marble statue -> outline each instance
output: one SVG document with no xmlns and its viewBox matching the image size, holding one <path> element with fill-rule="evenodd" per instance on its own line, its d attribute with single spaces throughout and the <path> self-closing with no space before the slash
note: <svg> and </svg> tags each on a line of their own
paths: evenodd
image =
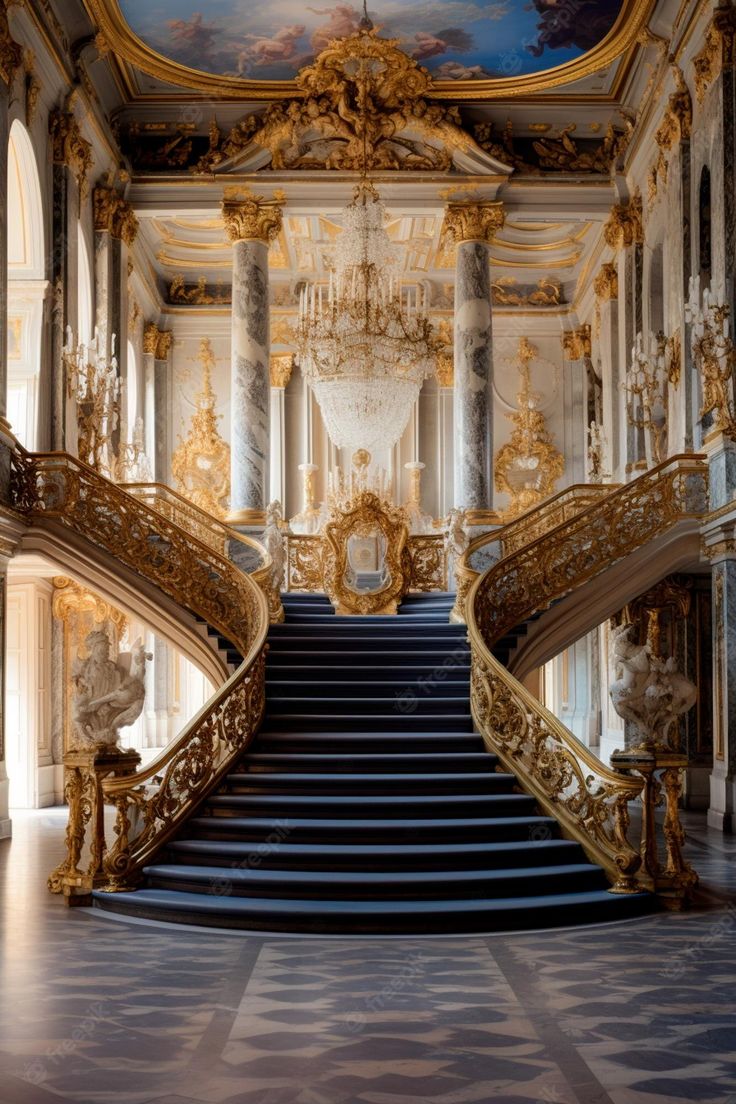
<svg viewBox="0 0 736 1104">
<path fill-rule="evenodd" d="M 110 658 L 111 641 L 103 630 L 94 630 L 85 638 L 89 655 L 73 678 L 72 737 L 74 747 L 78 749 L 112 748 L 118 745 L 120 738 L 120 729 L 134 723 L 142 711 L 145 694 L 144 678 L 146 661 L 152 658 L 139 640 L 130 652 L 120 654 L 116 661 Z"/>
<path fill-rule="evenodd" d="M 447 557 L 448 571 L 452 573 L 457 562 L 467 549 L 470 539 L 466 524 L 464 511 L 453 507 L 448 513 L 445 526 L 445 549 Z"/>
<path fill-rule="evenodd" d="M 266 512 L 266 524 L 263 536 L 263 542 L 272 560 L 271 582 L 274 590 L 279 593 L 283 590 L 284 586 L 286 562 L 286 554 L 284 536 L 282 529 L 283 511 L 279 501 L 275 500 L 268 505 Z"/>
<path fill-rule="evenodd" d="M 633 725 L 643 747 L 676 749 L 669 741 L 669 733 L 679 716 L 687 712 L 697 699 L 697 687 L 676 669 L 674 657 L 663 660 L 653 655 L 649 643 L 635 644 L 630 638 L 634 625 L 626 624 L 614 630 L 612 638 L 612 659 L 615 665 L 615 679 L 610 688 L 611 701 L 617 714 Z"/>
</svg>

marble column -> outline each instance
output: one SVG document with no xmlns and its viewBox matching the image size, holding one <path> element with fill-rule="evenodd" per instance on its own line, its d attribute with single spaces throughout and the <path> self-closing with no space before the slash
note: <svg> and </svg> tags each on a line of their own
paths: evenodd
<svg viewBox="0 0 736 1104">
<path fill-rule="evenodd" d="M 287 459 L 286 452 L 287 438 L 285 430 L 285 391 L 291 379 L 294 357 L 290 354 L 270 355 L 270 414 L 271 424 L 270 457 L 270 476 L 269 501 L 277 500 L 284 506 L 286 496 L 286 481 Z"/>
<path fill-rule="evenodd" d="M 446 233 L 457 243 L 454 331 L 454 506 L 468 511 L 470 523 L 484 521 L 483 515 L 492 508 L 493 428 L 493 364 L 490 253 L 490 244 L 505 220 L 502 203 L 449 204 L 445 220 Z"/>
<path fill-rule="evenodd" d="M 145 407 L 145 428 L 146 450 L 153 466 L 154 481 L 166 484 L 170 482 L 171 457 L 173 450 L 172 420 L 173 386 L 170 355 L 173 341 L 173 332 L 159 330 L 155 323 L 150 322 L 144 327 L 143 344 L 144 368 L 146 392 Z"/>
<path fill-rule="evenodd" d="M 603 430 L 606 440 L 605 471 L 611 473 L 616 480 L 622 480 L 623 455 L 622 444 L 622 418 L 625 427 L 625 415 L 620 386 L 622 377 L 618 340 L 618 275 L 616 266 L 610 262 L 602 266 L 594 280 L 594 288 L 596 296 L 596 312 L 598 320 L 598 344 L 602 365 L 602 410 Z"/>
<path fill-rule="evenodd" d="M 736 831 L 736 682 L 733 677 L 736 666 L 736 561 L 731 550 L 734 544 L 733 540 L 724 541 L 722 559 L 716 549 L 709 551 L 713 559 L 712 580 L 713 622 L 713 714 L 714 736 L 713 767 L 710 779 L 710 803 L 708 811 L 708 825 L 726 832 Z"/>
<path fill-rule="evenodd" d="M 127 339 L 128 309 L 127 305 L 128 253 L 137 236 L 138 221 L 130 204 L 113 188 L 104 183 L 95 187 L 93 192 L 95 293 L 95 322 L 98 338 L 98 350 L 109 361 L 114 354 L 117 359 L 120 378 L 125 383 L 127 376 Z M 113 449 L 117 450 L 119 444 L 121 425 L 125 415 L 121 408 L 121 417 L 113 438 Z"/>
<path fill-rule="evenodd" d="M 231 490 L 230 523 L 247 528 L 263 526 L 269 491 L 270 429 L 270 346 L 268 248 L 281 230 L 283 202 L 250 197 L 239 199 L 225 198 L 222 209 L 226 229 L 233 246 L 231 379 Z"/>
<path fill-rule="evenodd" d="M 568 481 L 573 484 L 585 482 L 588 428 L 587 363 L 591 354 L 590 326 L 583 326 L 575 330 L 564 333 L 562 339 L 565 362 L 563 373 L 563 400 L 565 413 L 565 450 Z"/>
</svg>

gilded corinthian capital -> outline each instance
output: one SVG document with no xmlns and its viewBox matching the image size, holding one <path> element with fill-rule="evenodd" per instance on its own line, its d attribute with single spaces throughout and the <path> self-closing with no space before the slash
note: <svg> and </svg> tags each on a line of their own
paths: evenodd
<svg viewBox="0 0 736 1104">
<path fill-rule="evenodd" d="M 448 238 L 456 243 L 472 241 L 492 242 L 496 234 L 504 225 L 505 215 L 502 202 L 467 203 L 455 203 L 448 205 L 445 215 L 444 231 Z"/>
<path fill-rule="evenodd" d="M 224 198 L 222 206 L 223 219 L 228 236 L 232 242 L 248 240 L 257 240 L 269 244 L 278 236 L 282 226 L 282 216 L 283 200 L 264 201 L 263 197 L 253 196 L 241 199 Z"/>
<path fill-rule="evenodd" d="M 169 354 L 173 340 L 173 333 L 170 331 L 160 331 L 154 322 L 150 322 L 145 325 L 143 336 L 143 349 L 144 353 L 153 355 L 156 359 L 165 360 Z"/>
</svg>

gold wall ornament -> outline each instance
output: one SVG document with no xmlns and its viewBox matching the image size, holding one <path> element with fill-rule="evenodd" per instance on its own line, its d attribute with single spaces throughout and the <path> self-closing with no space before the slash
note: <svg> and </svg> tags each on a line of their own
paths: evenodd
<svg viewBox="0 0 736 1104">
<path fill-rule="evenodd" d="M 227 234 L 231 242 L 250 240 L 256 240 L 269 244 L 277 238 L 282 228 L 282 213 L 284 201 L 280 199 L 266 200 L 261 196 L 245 195 L 241 198 L 223 198 L 222 213 Z"/>
<path fill-rule="evenodd" d="M 270 383 L 271 387 L 282 389 L 286 388 L 291 378 L 294 365 L 294 354 L 272 354 L 270 357 Z"/>
<path fill-rule="evenodd" d="M 198 305 L 230 305 L 232 301 L 231 289 L 219 284 L 212 286 L 208 285 L 206 277 L 200 276 L 196 284 L 186 284 L 183 274 L 177 274 L 172 280 L 168 290 L 168 302 L 172 304 Z"/>
<path fill-rule="evenodd" d="M 436 355 L 436 377 L 440 388 L 452 388 L 454 384 L 454 340 L 452 320 L 443 318 L 436 323 L 435 328 L 438 341 L 441 342 Z"/>
<path fill-rule="evenodd" d="M 637 244 L 642 244 L 644 239 L 642 215 L 643 216 L 641 196 L 637 193 L 627 201 L 613 206 L 603 231 L 606 243 L 615 250 Z"/>
<path fill-rule="evenodd" d="M 212 387 L 212 371 L 215 366 L 215 358 L 208 338 L 202 338 L 198 358 L 202 368 L 202 389 L 196 397 L 196 409 L 191 419 L 189 432 L 173 453 L 171 464 L 172 475 L 175 481 L 175 489 L 201 509 L 223 520 L 228 510 L 230 494 L 230 447 L 222 438 L 217 428 L 217 422 L 221 416 L 215 413 L 216 396 Z"/>
<path fill-rule="evenodd" d="M 651 457 L 655 465 L 663 461 L 666 448 L 668 415 L 667 406 L 667 385 L 668 379 L 666 354 L 667 340 L 664 333 L 650 334 L 646 348 L 643 334 L 638 332 L 632 351 L 632 359 L 623 382 L 623 389 L 626 395 L 627 418 L 629 425 L 646 433 L 650 443 Z"/>
<path fill-rule="evenodd" d="M 464 242 L 477 241 L 491 243 L 499 230 L 503 227 L 505 220 L 504 206 L 501 201 L 480 203 L 476 202 L 450 203 L 446 209 L 442 235 L 456 244 Z"/>
<path fill-rule="evenodd" d="M 700 277 L 690 277 L 689 298 L 685 305 L 685 319 L 691 326 L 691 345 L 693 361 L 701 376 L 702 390 L 702 403 L 699 417 L 712 416 L 711 434 L 722 433 L 736 441 L 736 405 L 733 380 L 736 363 L 736 349 L 729 331 L 730 306 L 726 302 L 725 288 L 705 289 L 700 295 Z"/>
<path fill-rule="evenodd" d="M 565 301 L 563 285 L 557 278 L 547 276 L 540 279 L 536 285 L 526 286 L 519 285 L 518 281 L 512 276 L 503 276 L 491 281 L 492 302 L 494 306 L 520 306 L 549 307 L 562 305 Z"/>
<path fill-rule="evenodd" d="M 152 322 L 148 322 L 145 326 L 143 334 L 143 352 L 148 355 L 152 355 L 159 360 L 166 360 L 170 353 L 173 343 L 173 331 L 163 331 L 158 329 L 156 323 Z"/>
<path fill-rule="evenodd" d="M 584 324 L 575 330 L 564 332 L 562 336 L 563 352 L 567 360 L 575 361 L 590 357 L 592 352 L 591 339 L 591 328 L 589 324 Z"/>
<path fill-rule="evenodd" d="M 498 450 L 494 461 L 495 485 L 497 490 L 509 495 L 510 503 L 503 515 L 503 520 L 510 520 L 553 493 L 556 481 L 564 472 L 564 458 L 553 444 L 543 415 L 537 408 L 540 396 L 531 390 L 530 377 L 530 366 L 538 351 L 525 337 L 519 341 L 518 368 L 521 385 L 516 398 L 520 409 L 506 416 L 515 424 L 510 440 Z"/>
<path fill-rule="evenodd" d="M 49 116 L 49 131 L 51 138 L 53 164 L 66 165 L 75 177 L 81 198 L 85 198 L 89 190 L 87 177 L 94 163 L 91 144 L 82 136 L 80 127 L 75 115 L 72 111 L 53 110 Z"/>
<path fill-rule="evenodd" d="M 502 131 L 497 134 L 494 122 L 486 121 L 474 125 L 473 134 L 479 146 L 490 155 L 524 174 L 540 175 L 545 172 L 564 172 L 609 174 L 613 166 L 620 161 L 628 147 L 634 127 L 633 121 L 625 117 L 623 129 L 609 122 L 602 141 L 581 140 L 573 137 L 578 125 L 573 122 L 561 129 L 557 136 L 533 140 L 514 138 L 512 121 L 508 119 Z M 550 130 L 550 124 L 529 124 L 529 130 Z"/>
<path fill-rule="evenodd" d="M 10 30 L 8 18 L 8 5 L 4 0 L 0 0 L 0 77 L 6 86 L 10 87 L 14 79 L 16 72 L 22 64 L 23 54 L 22 48 L 13 38 Z"/>
<path fill-rule="evenodd" d="M 101 232 L 108 232 L 128 245 L 132 245 L 137 235 L 139 223 L 131 204 L 114 189 L 106 184 L 98 184 L 93 191 L 93 213 L 95 230 Z"/>
<path fill-rule="evenodd" d="M 31 128 L 36 121 L 39 100 L 42 89 L 42 85 L 35 72 L 35 52 L 31 47 L 23 51 L 25 106 L 26 125 Z"/>
<path fill-rule="evenodd" d="M 463 129 L 458 110 L 426 98 L 433 86 L 428 72 L 398 47 L 397 41 L 381 38 L 375 29 L 362 28 L 347 37 L 331 41 L 310 66 L 303 68 L 295 78 L 295 98 L 270 105 L 262 117 L 249 115 L 223 137 L 216 125 L 210 128 L 210 148 L 195 166 L 198 172 L 212 172 L 252 145 L 269 151 L 271 169 L 329 169 L 354 171 L 409 170 L 448 171 L 455 150 L 481 150 Z"/>
<path fill-rule="evenodd" d="M 618 275 L 617 266 L 613 263 L 609 262 L 601 266 L 599 272 L 594 281 L 594 290 L 597 298 L 602 301 L 608 301 L 618 299 Z"/>
<path fill-rule="evenodd" d="M 736 37 L 736 10 L 730 2 L 723 2 L 715 9 L 713 18 L 706 33 L 704 47 L 693 59 L 692 63 L 694 67 L 696 96 L 699 103 L 703 103 L 709 86 L 721 72 L 723 68 L 734 64 L 734 44 Z"/>
</svg>

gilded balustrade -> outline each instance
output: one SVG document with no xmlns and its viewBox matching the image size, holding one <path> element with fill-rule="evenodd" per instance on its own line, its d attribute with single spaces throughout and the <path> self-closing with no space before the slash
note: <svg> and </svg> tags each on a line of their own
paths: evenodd
<svg viewBox="0 0 736 1104">
<path fill-rule="evenodd" d="M 465 620 L 465 605 L 468 594 L 474 582 L 491 563 L 487 562 L 479 568 L 472 565 L 477 553 L 480 559 L 495 562 L 530 543 L 600 500 L 615 490 L 617 485 L 607 484 L 576 484 L 562 490 L 503 526 L 481 534 L 473 539 L 455 566 L 455 579 L 456 599 L 452 614 L 452 620 L 460 622 Z"/>
<path fill-rule="evenodd" d="M 226 558 L 230 558 L 231 541 L 238 542 L 249 550 L 252 565 L 248 572 L 265 593 L 269 606 L 270 619 L 273 624 L 283 621 L 284 613 L 278 590 L 272 583 L 272 562 L 269 553 L 261 543 L 229 526 L 166 485 L 159 483 L 127 483 L 122 485 L 123 489 L 194 537 Z"/>
<path fill-rule="evenodd" d="M 707 510 L 707 468 L 700 456 L 683 456 L 665 462 L 626 486 L 620 487 L 539 538 L 507 555 L 474 581 L 465 603 L 471 650 L 471 700 L 473 716 L 489 750 L 497 754 L 505 768 L 517 774 L 525 790 L 534 795 L 543 810 L 557 819 L 566 835 L 580 842 L 590 858 L 605 869 L 616 893 L 655 888 L 671 903 L 680 903 L 698 880 L 681 856 L 682 831 L 676 809 L 684 764 L 667 772 L 667 863 L 660 878 L 652 877 L 651 838 L 644 838 L 635 846 L 629 841 L 629 802 L 640 796 L 644 803 L 643 824 L 651 826 L 659 790 L 634 768 L 622 770 L 607 767 L 497 661 L 490 650 L 498 639 L 537 610 L 546 607 L 684 519 L 703 516 Z M 498 531 L 484 535 L 486 543 L 499 540 Z M 484 540 L 474 542 L 477 550 Z"/>
<path fill-rule="evenodd" d="M 219 631 L 234 644 L 244 658 L 240 667 L 190 722 L 183 732 L 144 769 L 123 777 L 93 775 L 76 779 L 80 797 L 71 803 L 65 892 L 78 902 L 86 900 L 93 885 L 104 879 L 110 891 L 134 886 L 144 865 L 247 748 L 261 721 L 265 706 L 265 643 L 269 622 L 268 605 L 262 589 L 220 552 L 177 525 L 173 521 L 74 458 L 62 453 L 30 454 L 19 448 L 11 460 L 11 492 L 15 509 L 33 525 L 51 523 L 67 527 L 110 554 Z M 104 800 L 116 806 L 115 843 L 107 853 L 103 817 L 89 813 L 90 788 L 100 787 Z M 87 874 L 77 868 L 88 829 L 93 833 L 88 846 L 92 857 Z"/>
</svg>

